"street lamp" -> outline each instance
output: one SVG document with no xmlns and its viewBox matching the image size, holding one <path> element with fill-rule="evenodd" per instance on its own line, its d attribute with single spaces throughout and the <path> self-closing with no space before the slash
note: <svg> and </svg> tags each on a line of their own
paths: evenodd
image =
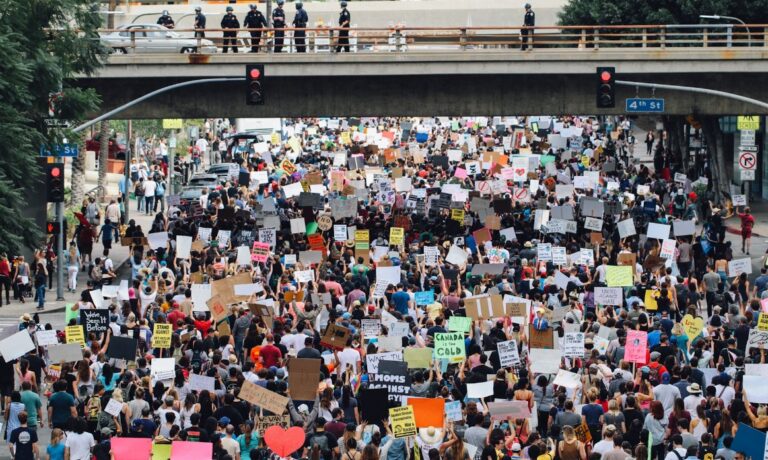
<svg viewBox="0 0 768 460">
<path fill-rule="evenodd" d="M 715 15 L 699 15 L 699 19 L 716 20 L 722 20 L 720 19 L 735 21 L 739 23 L 745 27 L 747 33 L 748 39 L 748 47 L 751 47 L 752 40 L 751 37 L 751 33 L 749 29 L 746 25 L 744 21 L 738 18 L 729 16 Z"/>
</svg>

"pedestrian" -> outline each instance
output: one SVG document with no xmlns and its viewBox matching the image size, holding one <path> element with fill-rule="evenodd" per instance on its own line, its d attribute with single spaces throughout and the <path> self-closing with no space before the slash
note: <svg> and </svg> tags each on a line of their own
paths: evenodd
<svg viewBox="0 0 768 460">
<path fill-rule="evenodd" d="M 150 215 L 153 213 L 155 196 L 157 184 L 151 174 L 143 183 L 143 189 L 146 215 Z"/>
<path fill-rule="evenodd" d="M 202 12 L 201 7 L 195 7 L 195 15 L 194 24 L 195 34 L 195 38 L 205 38 L 206 16 Z"/>
<path fill-rule="evenodd" d="M 35 278 L 36 298 L 38 303 L 37 310 L 43 310 L 44 308 L 47 277 L 48 276 L 46 266 L 42 263 L 38 263 L 37 268 L 35 274 Z"/>
<path fill-rule="evenodd" d="M 65 454 L 64 433 L 60 428 L 56 428 L 51 431 L 51 436 L 49 444 L 46 448 L 46 452 L 49 456 L 49 460 L 65 460 Z"/>
<path fill-rule="evenodd" d="M 224 37 L 223 42 L 223 53 L 227 53 L 229 48 L 231 47 L 234 53 L 238 53 L 238 48 L 236 36 L 237 36 L 237 31 L 240 27 L 240 23 L 236 16 L 233 13 L 233 7 L 227 5 L 226 9 L 226 13 L 221 22 L 221 28 L 226 30 L 222 33 Z"/>
<path fill-rule="evenodd" d="M 295 3 L 296 12 L 292 23 L 295 29 L 293 37 L 296 48 L 296 52 L 301 53 L 306 52 L 306 29 L 305 31 L 308 21 L 308 16 L 306 12 L 303 8 L 303 3 L 299 1 Z"/>
<path fill-rule="evenodd" d="M 155 195 L 155 201 L 153 207 L 153 212 L 157 212 L 158 203 L 160 206 L 162 214 L 165 212 L 165 199 L 166 189 L 165 182 L 161 179 L 156 182 Z"/>
<path fill-rule="evenodd" d="M 243 24 L 245 28 L 249 29 L 251 40 L 251 53 L 258 53 L 262 33 L 261 29 L 267 27 L 267 22 L 263 14 L 258 9 L 258 4 L 251 4 L 249 13 L 247 14 Z M 257 29 L 259 30 L 252 30 Z"/>
<path fill-rule="evenodd" d="M 162 15 L 158 18 L 157 23 L 158 24 L 170 29 L 174 29 L 175 23 L 173 19 L 170 15 L 168 10 L 163 10 Z"/>
<path fill-rule="evenodd" d="M 284 41 L 284 30 L 286 22 L 285 12 L 283 8 L 284 0 L 277 0 L 277 6 L 272 13 L 272 25 L 275 30 L 274 33 L 274 53 L 281 53 Z"/>
<path fill-rule="evenodd" d="M 0 306 L 2 306 L 2 290 L 5 290 L 6 305 L 10 305 L 11 277 L 11 268 L 10 263 L 6 254 L 2 254 L 0 257 Z"/>
<path fill-rule="evenodd" d="M 347 0 L 342 0 L 340 4 L 342 9 L 339 18 L 339 38 L 338 45 L 335 52 L 339 53 L 343 51 L 350 52 L 349 41 L 349 31 L 351 19 L 351 16 L 347 8 Z"/>
<path fill-rule="evenodd" d="M 652 154 L 652 150 L 655 139 L 655 137 L 652 131 L 648 131 L 646 135 L 645 142 L 647 150 L 646 151 L 646 155 L 650 156 Z"/>
<path fill-rule="evenodd" d="M 535 14 L 532 9 L 530 3 L 525 3 L 525 12 L 524 19 L 523 28 L 521 28 L 521 50 L 533 50 L 533 36 L 534 30 L 531 28 L 535 26 Z"/>
<path fill-rule="evenodd" d="M 750 254 L 750 250 L 751 242 L 752 231 L 755 221 L 754 215 L 751 215 L 751 211 L 750 207 L 744 207 L 742 213 L 737 213 L 741 221 L 742 252 L 748 255 Z"/>
<path fill-rule="evenodd" d="M 27 426 L 27 414 L 25 410 L 18 415 L 20 426 L 12 431 L 10 435 L 9 444 L 11 455 L 14 460 L 37 460 L 39 456 L 38 446 L 37 445 L 38 439 L 36 430 Z"/>
</svg>

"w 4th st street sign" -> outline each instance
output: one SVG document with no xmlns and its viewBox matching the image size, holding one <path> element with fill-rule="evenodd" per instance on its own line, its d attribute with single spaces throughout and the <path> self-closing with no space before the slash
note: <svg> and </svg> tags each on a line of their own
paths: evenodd
<svg viewBox="0 0 768 460">
<path fill-rule="evenodd" d="M 665 102 L 664 99 L 658 98 L 628 98 L 625 102 L 625 111 L 629 113 L 664 113 Z"/>
</svg>

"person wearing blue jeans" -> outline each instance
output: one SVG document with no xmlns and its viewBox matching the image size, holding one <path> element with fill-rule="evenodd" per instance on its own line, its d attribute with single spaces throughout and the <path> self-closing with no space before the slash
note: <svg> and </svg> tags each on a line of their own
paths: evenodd
<svg viewBox="0 0 768 460">
<path fill-rule="evenodd" d="M 36 272 L 35 273 L 35 277 L 36 297 L 38 302 L 37 309 L 41 311 L 44 307 L 46 287 L 47 276 L 47 272 L 44 264 L 38 263 Z"/>
</svg>

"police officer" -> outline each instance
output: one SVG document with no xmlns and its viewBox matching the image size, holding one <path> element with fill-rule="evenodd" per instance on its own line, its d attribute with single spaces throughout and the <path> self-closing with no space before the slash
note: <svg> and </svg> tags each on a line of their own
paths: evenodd
<svg viewBox="0 0 768 460">
<path fill-rule="evenodd" d="M 351 16 L 347 8 L 347 0 L 342 0 L 340 3 L 342 10 L 339 17 L 339 39 L 336 51 L 338 53 L 342 52 L 342 48 L 345 52 L 350 52 L 349 41 L 349 31 Z"/>
<path fill-rule="evenodd" d="M 206 25 L 206 16 L 201 13 L 201 7 L 197 6 L 195 9 L 194 27 L 195 31 L 195 38 L 199 37 L 204 38 L 206 33 L 204 32 Z"/>
<path fill-rule="evenodd" d="M 257 4 L 251 4 L 249 12 L 244 20 L 244 27 L 251 29 L 262 29 L 268 25 L 264 16 L 257 8 Z M 251 41 L 251 52 L 256 53 L 258 52 L 262 31 L 260 30 L 256 31 L 252 30 L 250 31 Z"/>
<path fill-rule="evenodd" d="M 306 12 L 303 8 L 303 4 L 300 0 L 295 3 L 296 8 L 296 12 L 292 23 L 295 29 L 294 34 L 294 39 L 297 52 L 302 53 L 306 52 L 306 48 L 305 41 L 306 33 L 305 29 L 308 22 L 308 16 Z"/>
<path fill-rule="evenodd" d="M 226 13 L 221 22 L 221 29 L 239 29 L 240 25 L 239 21 L 233 13 L 233 7 L 227 6 Z M 238 53 L 237 40 L 236 41 L 237 30 L 228 30 L 223 32 L 223 53 L 228 53 L 228 45 L 231 45 L 234 53 Z"/>
<path fill-rule="evenodd" d="M 526 27 L 535 27 L 535 13 L 532 11 L 530 3 L 525 3 L 525 10 L 524 21 L 523 25 L 525 28 L 521 29 L 521 50 L 529 50 L 533 49 L 533 42 L 532 44 L 533 36 L 533 30 Z"/>
<path fill-rule="evenodd" d="M 162 25 L 170 29 L 173 29 L 175 24 L 173 19 L 169 14 L 168 10 L 164 10 L 162 14 L 157 21 L 157 24 Z"/>
<path fill-rule="evenodd" d="M 274 53 L 281 53 L 284 41 L 284 31 L 286 18 L 283 8 L 284 0 L 277 0 L 277 8 L 274 9 L 272 13 L 272 21 L 274 30 Z"/>
</svg>

